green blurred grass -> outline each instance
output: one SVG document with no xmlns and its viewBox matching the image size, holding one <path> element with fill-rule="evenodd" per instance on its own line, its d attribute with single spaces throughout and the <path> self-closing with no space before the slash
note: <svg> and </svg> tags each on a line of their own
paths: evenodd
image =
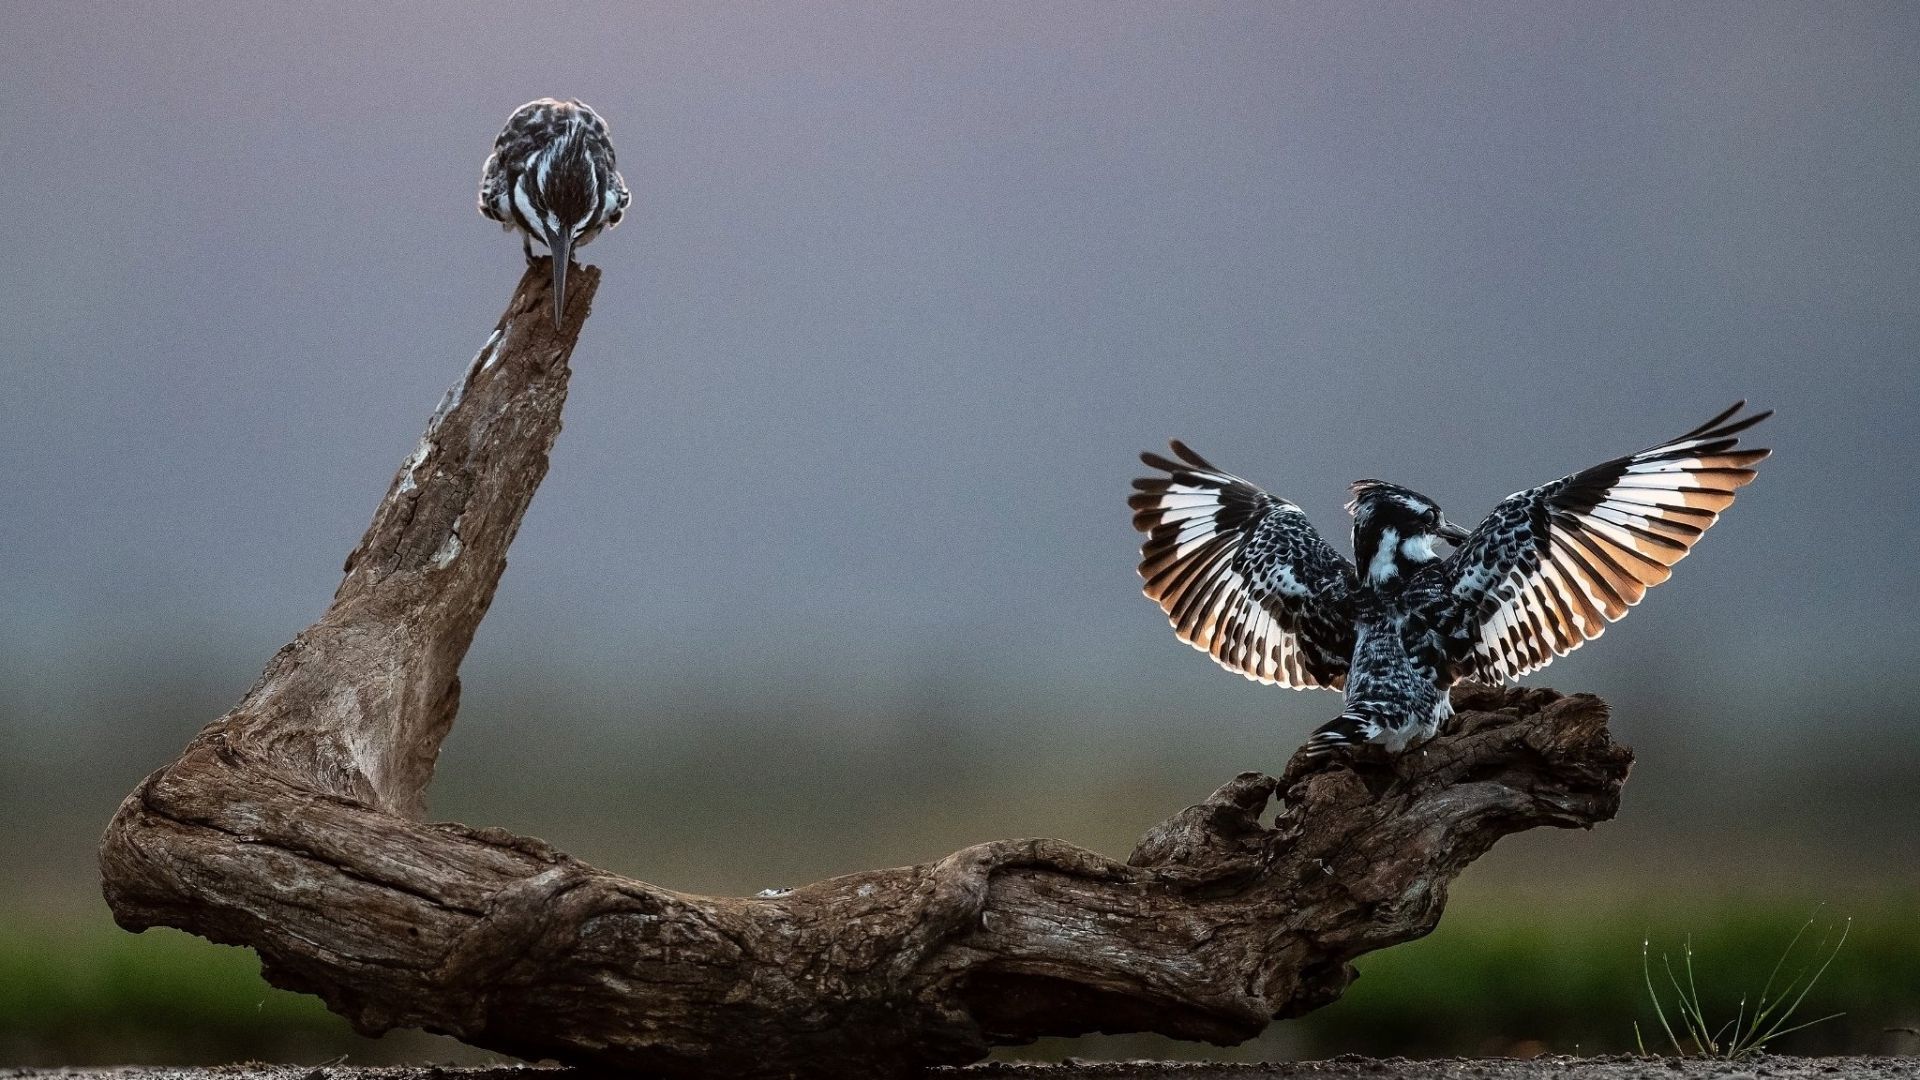
<svg viewBox="0 0 1920 1080">
<path fill-rule="evenodd" d="M 120 1064 L 182 1065 L 261 1061 L 318 1063 L 344 1057 L 358 1064 L 437 1062 L 489 1063 L 506 1059 L 425 1033 L 398 1031 L 378 1040 L 357 1035 L 315 997 L 274 989 L 259 975 L 259 962 L 252 950 L 216 945 L 186 933 L 162 928 L 131 935 L 105 921 L 0 915 L 0 1065 L 69 1066 Z"/>
<path fill-rule="evenodd" d="M 136 936 L 106 925 L 11 919 L 0 922 L 0 1049 L 13 1064 L 194 1063 L 275 1058 L 337 1043 L 345 1023 L 329 1014 L 316 998 L 272 989 L 260 978 L 258 960 L 250 950 L 215 945 L 175 930 L 153 930 Z"/>
<path fill-rule="evenodd" d="M 1344 1052 L 1422 1056 L 1546 1051 L 1596 1053 L 1632 1050 L 1632 1022 L 1653 1020 L 1639 968 L 1642 939 L 1678 955 L 1683 936 L 1692 934 L 1702 991 L 1711 1008 L 1731 1013 L 1741 994 L 1755 993 L 1793 931 L 1815 906 L 1811 902 L 1689 900 L 1584 902 L 1561 895 L 1538 903 L 1478 896 L 1454 906 L 1430 938 L 1361 958 L 1359 980 L 1342 1000 L 1239 1048 L 1194 1047 L 1154 1039 L 1052 1040 L 1016 1056 L 1197 1056 L 1241 1059 L 1313 1056 Z M 236 1060 L 325 1061 L 345 1054 L 356 1063 L 409 1060 L 491 1060 L 442 1040 L 403 1036 L 375 1042 L 358 1037 L 313 998 L 272 989 L 260 978 L 254 954 L 164 929 L 129 935 L 102 921 L 0 918 L 0 1064 L 214 1064 Z M 1821 909 L 1818 926 L 1854 919 L 1851 939 L 1806 1003 L 1807 1017 L 1843 1010 L 1845 1017 L 1794 1036 L 1777 1048 L 1786 1052 L 1917 1053 L 1920 1040 L 1885 1028 L 1920 1025 L 1920 902 L 1900 895 L 1848 910 Z"/>
<path fill-rule="evenodd" d="M 1845 1016 L 1789 1037 L 1773 1047 L 1784 1052 L 1920 1053 L 1920 1041 L 1886 1028 L 1920 1024 L 1920 904 L 1902 895 L 1847 909 L 1790 901 L 1688 900 L 1649 908 L 1625 904 L 1588 907 L 1556 896 L 1551 907 L 1528 909 L 1477 904 L 1451 911 L 1428 939 L 1363 957 L 1357 964 L 1362 976 L 1341 1001 L 1305 1020 L 1314 1044 L 1324 1051 L 1488 1053 L 1535 1045 L 1559 1053 L 1633 1051 L 1632 1023 L 1658 1034 L 1641 967 L 1642 941 L 1649 941 L 1656 972 L 1664 951 L 1678 964 L 1685 940 L 1691 936 L 1699 985 L 1709 1018 L 1732 1017 L 1742 997 L 1753 1002 L 1798 926 L 1813 914 L 1815 928 L 1782 972 L 1789 975 L 1810 958 L 1821 931 L 1853 918 L 1849 940 L 1802 1007 L 1805 1020 L 1836 1011 Z"/>
</svg>

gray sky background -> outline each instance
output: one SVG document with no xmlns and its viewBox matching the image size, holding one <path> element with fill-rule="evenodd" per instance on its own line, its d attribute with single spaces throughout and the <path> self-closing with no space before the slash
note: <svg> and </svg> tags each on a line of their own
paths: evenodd
<svg viewBox="0 0 1920 1080">
<path fill-rule="evenodd" d="M 1471 521 L 1508 492 L 1681 432 L 1742 395 L 1781 413 L 1757 433 L 1777 454 L 1715 533 L 1626 623 L 1532 681 L 1607 694 L 1644 734 L 1660 721 L 1734 742 L 1850 740 L 1909 711 L 1914 675 L 1916 351 L 1920 351 L 1920 7 L 1908 4 L 1342 4 L 562 5 L 9 4 L 0 38 L 0 189 L 10 255 L 1 266 L 0 727 L 111 744 L 128 737 L 112 683 L 186 711 L 152 743 L 162 749 L 231 702 L 280 644 L 319 613 L 387 481 L 495 319 L 521 269 L 518 244 L 474 212 L 478 168 L 508 111 L 539 94 L 583 97 L 609 117 L 635 204 L 626 224 L 583 252 L 606 273 L 579 351 L 566 430 L 468 666 L 468 707 L 485 712 L 547 687 L 614 719 L 686 697 L 874 717 L 913 701 L 1013 723 L 1265 732 L 1277 762 L 1337 701 L 1253 686 L 1178 643 L 1138 590 L 1125 499 L 1136 452 L 1180 435 L 1221 464 L 1299 502 L 1345 547 L 1344 484 L 1374 475 L 1416 486 Z"/>
</svg>

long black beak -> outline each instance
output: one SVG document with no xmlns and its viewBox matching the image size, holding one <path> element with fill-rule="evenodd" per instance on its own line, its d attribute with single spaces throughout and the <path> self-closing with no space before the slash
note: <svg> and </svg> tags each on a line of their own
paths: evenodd
<svg viewBox="0 0 1920 1080">
<path fill-rule="evenodd" d="M 1448 542 L 1457 545 L 1466 540 L 1470 535 L 1470 531 L 1443 518 L 1437 531 L 1437 535 Z"/>
<path fill-rule="evenodd" d="M 553 322 L 556 329 L 560 328 L 564 319 L 566 274 L 570 262 L 573 237 L 570 229 L 564 227 L 549 239 L 549 247 L 552 258 L 553 286 Z"/>
</svg>

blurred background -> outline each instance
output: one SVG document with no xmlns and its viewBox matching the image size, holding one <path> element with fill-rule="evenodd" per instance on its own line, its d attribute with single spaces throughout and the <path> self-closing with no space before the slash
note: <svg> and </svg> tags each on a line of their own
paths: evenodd
<svg viewBox="0 0 1920 1080">
<path fill-rule="evenodd" d="M 376 501 L 520 276 L 519 244 L 474 212 L 479 167 L 507 113 L 532 96 L 580 96 L 609 117 L 635 208 L 582 256 L 606 274 L 577 355 L 566 430 L 465 670 L 464 711 L 442 757 L 433 814 L 535 834 L 599 865 L 677 889 L 738 893 L 933 857 L 984 838 L 1046 834 L 1121 855 L 1144 829 L 1243 769 L 1274 769 L 1338 701 L 1245 683 L 1178 642 L 1138 590 L 1125 497 L 1138 452 L 1173 436 L 1301 505 L 1344 547 L 1344 484 L 1371 475 L 1415 486 L 1470 522 L 1506 493 L 1681 432 L 1742 396 L 1781 413 L 1755 434 L 1777 454 L 1711 538 L 1629 621 L 1530 681 L 1605 695 L 1639 758 L 1619 819 L 1592 833 L 1517 836 L 1468 870 L 1434 936 L 1368 959 L 1345 1000 L 1234 1051 L 1131 1038 L 1041 1044 L 1030 1056 L 1626 1051 L 1650 1020 L 1640 956 L 1693 940 L 1707 1004 L 1733 1011 L 1804 920 L 1853 933 L 1805 1008 L 1847 1015 L 1795 1037 L 1788 1049 L 1920 1053 L 1920 938 L 1920 727 L 1914 715 L 1920 309 L 1920 8 L 1899 4 L 510 4 L 70 4 L 11 5 L 0 41 L 0 204 L 8 209 L 0 317 L 0 1063 L 484 1060 L 425 1035 L 359 1040 L 313 1000 L 266 988 L 251 954 L 170 932 L 120 933 L 99 898 L 92 845 L 122 795 L 241 695 L 270 654 L 321 611 Z"/>
</svg>

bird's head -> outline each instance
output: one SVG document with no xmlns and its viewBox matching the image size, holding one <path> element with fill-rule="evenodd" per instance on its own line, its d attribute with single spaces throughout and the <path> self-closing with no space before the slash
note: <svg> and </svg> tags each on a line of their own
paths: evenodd
<svg viewBox="0 0 1920 1080">
<path fill-rule="evenodd" d="M 1356 561 L 1366 578 L 1376 586 L 1403 580 L 1414 568 L 1440 558 L 1434 547 L 1435 539 L 1457 544 L 1467 538 L 1469 531 L 1448 521 L 1437 503 L 1410 489 L 1377 480 L 1359 480 L 1350 485 L 1353 498 L 1346 506 L 1353 519 L 1353 539 Z"/>
<path fill-rule="evenodd" d="M 592 238 L 598 200 L 598 181 L 584 141 L 569 127 L 532 159 L 524 176 L 532 189 L 529 201 L 552 259 L 553 324 L 558 328 L 564 320 L 566 274 L 573 250 Z"/>
<path fill-rule="evenodd" d="M 543 205 L 545 224 L 551 231 L 565 230 L 569 239 L 577 239 L 597 219 L 602 197 L 601 182 L 589 153 L 587 140 L 574 129 L 557 138 L 535 161 L 532 169 Z"/>
<path fill-rule="evenodd" d="M 535 202 L 544 241 L 553 259 L 554 287 L 554 320 L 557 327 L 562 322 L 567 266 L 574 250 L 589 243 L 605 228 L 617 224 L 626 204 L 626 189 L 618 173 L 611 170 L 611 152 L 603 138 L 585 126 L 576 124 L 564 131 L 533 162 L 528 172 L 538 192 Z"/>
</svg>

